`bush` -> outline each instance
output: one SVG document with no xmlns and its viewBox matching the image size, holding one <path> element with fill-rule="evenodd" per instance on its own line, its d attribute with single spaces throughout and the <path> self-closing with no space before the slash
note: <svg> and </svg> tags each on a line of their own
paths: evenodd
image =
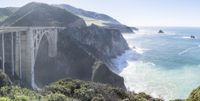
<svg viewBox="0 0 200 101">
<path fill-rule="evenodd" d="M 14 100 L 15 101 L 29 101 L 30 100 L 28 96 L 16 96 Z"/>
<path fill-rule="evenodd" d="M 189 96 L 187 100 L 188 101 L 200 101 L 200 87 L 196 88 L 198 89 L 193 90 L 191 94 Z"/>
<path fill-rule="evenodd" d="M 30 99 L 39 99 L 40 96 L 41 95 L 33 91 L 29 90 L 25 88 L 21 88 L 17 86 L 5 86 L 1 88 L 0 91 L 0 96 L 5 96 L 11 99 L 11 100 L 20 101 L 28 101 Z"/>
<path fill-rule="evenodd" d="M 0 70 L 0 88 L 4 86 L 6 86 L 10 85 L 10 81 L 7 75 L 5 73 L 4 74 L 2 70 Z"/>
<path fill-rule="evenodd" d="M 49 101 L 67 101 L 67 97 L 65 97 L 65 95 L 57 93 L 53 94 L 50 94 L 46 96 L 46 99 Z"/>
<path fill-rule="evenodd" d="M 104 97 L 100 94 L 98 95 L 94 97 L 93 97 L 91 101 L 105 101 Z"/>
<path fill-rule="evenodd" d="M 7 97 L 0 97 L 0 101 L 12 101 Z"/>
</svg>

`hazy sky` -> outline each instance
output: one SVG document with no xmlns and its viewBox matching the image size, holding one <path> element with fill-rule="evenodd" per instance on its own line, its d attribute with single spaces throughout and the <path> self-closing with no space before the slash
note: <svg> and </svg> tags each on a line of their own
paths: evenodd
<svg viewBox="0 0 200 101">
<path fill-rule="evenodd" d="M 94 11 L 102 13 L 104 13 L 113 17 L 120 21 L 122 23 L 133 26 L 199 26 L 200 28 L 200 0 L 0 0 L 0 7 L 11 6 L 21 6 L 27 3 L 32 1 L 43 2 L 51 4 L 57 4 L 64 3 L 69 4 L 76 7 L 85 9 L 86 10 Z"/>
</svg>

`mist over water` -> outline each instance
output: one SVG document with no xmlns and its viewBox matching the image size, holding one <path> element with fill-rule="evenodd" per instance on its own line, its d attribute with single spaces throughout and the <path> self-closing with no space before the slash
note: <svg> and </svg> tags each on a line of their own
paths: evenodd
<svg viewBox="0 0 200 101">
<path fill-rule="evenodd" d="M 140 31 L 135 34 L 124 34 L 124 36 L 130 46 L 131 50 L 129 50 L 123 55 L 113 60 L 113 63 L 118 67 L 121 72 L 119 73 L 125 80 L 125 84 L 128 89 L 132 91 L 139 92 L 144 92 L 153 96 L 165 99 L 167 101 L 171 99 L 184 99 L 188 97 L 192 90 L 199 86 L 200 86 L 200 77 L 199 79 L 200 69 L 200 28 L 141 28 Z M 162 29 L 166 33 L 162 34 L 158 34 L 158 30 Z M 191 39 L 190 36 L 193 35 L 197 38 L 195 39 Z"/>
</svg>

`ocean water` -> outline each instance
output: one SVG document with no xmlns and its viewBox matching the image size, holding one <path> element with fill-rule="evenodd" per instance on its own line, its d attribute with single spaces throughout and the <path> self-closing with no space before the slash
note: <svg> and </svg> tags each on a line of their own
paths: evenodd
<svg viewBox="0 0 200 101">
<path fill-rule="evenodd" d="M 125 51 L 127 52 L 113 60 L 113 63 L 117 66 L 120 72 L 118 73 L 124 78 L 126 86 L 128 90 L 135 91 L 136 93 L 140 92 L 144 92 L 153 96 L 164 99 L 167 101 L 171 99 L 183 99 L 188 97 L 192 90 L 199 86 L 200 86 L 200 28 L 178 27 L 159 28 L 159 27 L 155 28 L 151 27 L 145 27 L 147 28 L 142 28 L 135 34 L 123 34 L 124 37 L 127 41 L 131 50 Z M 165 33 L 161 34 L 157 33 L 161 28 Z M 191 40 L 190 35 L 194 35 L 196 38 Z"/>
</svg>

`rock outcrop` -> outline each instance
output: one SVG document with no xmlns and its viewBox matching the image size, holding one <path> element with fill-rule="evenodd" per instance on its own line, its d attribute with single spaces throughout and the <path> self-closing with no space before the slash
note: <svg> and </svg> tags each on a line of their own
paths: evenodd
<svg viewBox="0 0 200 101">
<path fill-rule="evenodd" d="M 116 87 L 120 87 L 126 89 L 124 85 L 124 79 L 120 77 L 116 74 L 111 71 L 110 70 L 106 65 L 102 63 L 97 61 L 94 65 L 93 68 L 93 70 L 92 81 L 97 82 L 108 84 L 109 84 Z"/>
</svg>

